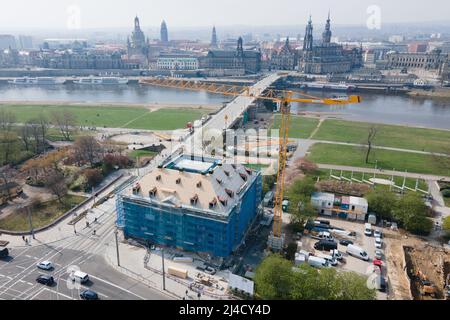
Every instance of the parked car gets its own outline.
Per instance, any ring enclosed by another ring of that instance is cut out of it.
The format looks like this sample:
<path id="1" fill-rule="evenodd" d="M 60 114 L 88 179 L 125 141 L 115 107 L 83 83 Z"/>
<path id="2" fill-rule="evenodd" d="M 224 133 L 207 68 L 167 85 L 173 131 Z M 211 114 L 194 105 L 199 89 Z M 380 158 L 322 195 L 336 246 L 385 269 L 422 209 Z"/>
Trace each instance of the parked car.
<path id="1" fill-rule="evenodd" d="M 374 237 L 378 238 L 382 238 L 382 232 L 379 230 L 375 230 L 374 233 Z"/>
<path id="2" fill-rule="evenodd" d="M 381 238 L 375 238 L 375 246 L 377 249 L 381 249 L 382 247 L 382 242 Z"/>
<path id="3" fill-rule="evenodd" d="M 93 291 L 88 289 L 89 290 L 85 290 L 80 293 L 80 298 L 84 299 L 85 300 L 99 300 L 98 294 L 97 293 Z"/>
<path id="4" fill-rule="evenodd" d="M 36 280 L 38 283 L 43 284 L 49 286 L 53 285 L 54 283 L 54 278 L 52 276 L 48 275 L 39 275 L 37 279 Z"/>
<path id="5" fill-rule="evenodd" d="M 337 243 L 334 241 L 325 240 L 321 240 L 314 244 L 314 248 L 317 250 L 328 251 L 332 250 L 337 249 Z"/>
<path id="6" fill-rule="evenodd" d="M 364 234 L 367 236 L 372 236 L 372 225 L 370 223 L 366 223 L 365 225 Z"/>
<path id="7" fill-rule="evenodd" d="M 383 254 L 381 250 L 375 250 L 375 258 L 379 260 L 382 260 Z"/>
<path id="8" fill-rule="evenodd" d="M 386 292 L 387 290 L 387 283 L 384 277 L 382 276 L 378 276 L 376 282 L 377 291 L 378 289 L 381 292 Z"/>
<path id="9" fill-rule="evenodd" d="M 339 261 L 341 261 L 343 258 L 342 254 L 336 249 L 332 250 L 330 250 L 330 253 L 332 257 Z"/>
<path id="10" fill-rule="evenodd" d="M 46 261 L 39 262 L 37 265 L 37 268 L 44 270 L 49 270 L 53 269 L 53 265 L 51 261 L 46 260 Z"/>
<path id="11" fill-rule="evenodd" d="M 339 244 L 345 246 L 352 245 L 353 243 L 353 241 L 344 239 L 342 240 L 341 241 L 340 239 Z"/>
<path id="12" fill-rule="evenodd" d="M 204 272 L 208 274 L 213 275 L 216 273 L 216 269 L 213 268 L 209 266 L 207 266 L 204 271 Z"/>
<path id="13" fill-rule="evenodd" d="M 9 256 L 9 252 L 8 248 L 2 248 L 4 249 L 0 249 L 0 258 L 5 258 Z"/>

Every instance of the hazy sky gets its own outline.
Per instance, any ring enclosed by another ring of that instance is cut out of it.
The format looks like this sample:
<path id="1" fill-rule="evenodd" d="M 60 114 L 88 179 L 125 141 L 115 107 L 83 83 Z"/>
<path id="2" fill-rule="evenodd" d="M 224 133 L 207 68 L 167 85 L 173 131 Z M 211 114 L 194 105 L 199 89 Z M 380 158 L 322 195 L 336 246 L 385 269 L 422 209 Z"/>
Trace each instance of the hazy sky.
<path id="1" fill-rule="evenodd" d="M 311 12 L 314 22 L 321 23 L 325 19 L 329 8 L 332 14 L 333 24 L 354 24 L 365 25 L 368 18 L 367 8 L 371 5 L 377 5 L 380 9 L 381 23 L 433 21 L 449 21 L 450 4 L 449 0 L 315 0 L 304 1 L 300 0 L 0 0 L 0 34 L 3 30 L 36 28 L 43 29 L 53 28 L 62 30 L 70 25 L 83 28 L 92 28 L 129 27 L 135 15 L 138 14 L 144 27 L 151 27 L 159 25 L 162 19 L 166 20 L 169 27 L 183 27 L 219 25 L 303 25 Z M 78 20 L 77 7 L 80 13 Z"/>

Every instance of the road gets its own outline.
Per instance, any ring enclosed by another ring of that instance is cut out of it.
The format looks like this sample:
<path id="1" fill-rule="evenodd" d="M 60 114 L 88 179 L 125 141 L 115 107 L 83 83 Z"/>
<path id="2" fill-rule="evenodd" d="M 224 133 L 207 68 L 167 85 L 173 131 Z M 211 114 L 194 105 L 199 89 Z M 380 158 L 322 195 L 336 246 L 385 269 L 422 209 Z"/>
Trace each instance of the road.
<path id="1" fill-rule="evenodd" d="M 103 256 L 107 246 L 114 245 L 115 213 L 111 211 L 104 215 L 90 228 L 85 228 L 61 240 L 50 243 L 39 243 L 39 234 L 34 242 L 35 246 L 11 248 L 10 253 L 11 258 L 0 260 L 0 299 L 7 300 L 68 300 L 79 299 L 79 292 L 88 287 L 98 293 L 100 299 L 127 300 L 160 300 L 169 299 L 166 295 L 135 280 L 113 269 L 105 260 Z M 71 286 L 71 281 L 67 282 L 68 270 L 72 265 L 89 274 L 90 281 L 78 288 Z M 49 273 L 54 277 L 56 284 L 50 287 L 39 284 L 35 281 L 38 274 Z M 53 271 L 42 271 L 36 268 L 37 261 L 51 260 L 55 267 Z M 96 235 L 93 234 L 93 227 L 96 231 Z"/>

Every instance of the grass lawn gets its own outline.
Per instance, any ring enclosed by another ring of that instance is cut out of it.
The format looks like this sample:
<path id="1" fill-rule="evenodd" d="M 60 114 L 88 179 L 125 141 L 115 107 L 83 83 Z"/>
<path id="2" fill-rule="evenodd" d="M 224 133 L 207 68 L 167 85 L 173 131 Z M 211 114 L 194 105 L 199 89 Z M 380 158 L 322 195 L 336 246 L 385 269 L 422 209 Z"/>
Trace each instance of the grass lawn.
<path id="1" fill-rule="evenodd" d="M 123 127 L 134 129 L 165 130 L 172 130 L 185 127 L 186 123 L 201 118 L 202 115 L 208 112 L 204 110 L 190 109 L 162 109 L 152 112 L 143 107 L 111 106 L 79 106 L 31 105 L 0 105 L 0 109 L 4 109 L 13 112 L 16 116 L 17 122 L 24 123 L 29 120 L 36 119 L 42 114 L 46 116 L 51 122 L 52 118 L 51 113 L 56 110 L 67 110 L 71 112 L 75 115 L 77 121 L 77 125 L 118 128 Z"/>
<path id="2" fill-rule="evenodd" d="M 392 147 L 432 152 L 450 153 L 450 131 L 433 129 L 417 128 L 392 125 L 375 124 L 378 129 L 374 144 L 380 146 Z M 367 139 L 369 128 L 374 125 L 370 123 L 358 122 L 339 120 L 327 119 L 322 124 L 318 131 L 312 139 L 354 143 L 363 144 L 367 143 Z"/>
<path id="3" fill-rule="evenodd" d="M 317 126 L 319 122 L 318 119 L 296 116 L 292 115 L 289 128 L 289 138 L 301 138 L 305 139 L 308 138 Z M 280 125 L 280 115 L 275 115 L 273 124 L 272 129 L 279 129 Z"/>
<path id="4" fill-rule="evenodd" d="M 64 205 L 60 204 L 57 200 L 46 202 L 32 212 L 32 221 L 34 229 L 46 226 L 69 210 L 74 206 L 85 200 L 87 198 L 71 195 L 67 195 L 64 199 Z M 14 213 L 0 220 L 0 229 L 12 231 L 29 231 L 30 227 L 27 213 Z"/>
<path id="5" fill-rule="evenodd" d="M 377 149 L 372 151 L 368 165 L 365 162 L 365 150 L 356 147 L 339 145 L 319 144 L 313 145 L 310 149 L 310 154 L 307 158 L 315 163 L 374 168 L 377 159 L 377 167 L 387 170 L 393 170 L 402 171 L 406 170 L 409 172 L 450 176 L 450 168 L 445 168 L 435 165 L 435 160 L 433 156 L 427 155 Z"/>
<path id="6" fill-rule="evenodd" d="M 126 125 L 126 128 L 137 129 L 165 130 L 172 130 L 176 129 L 185 128 L 187 123 L 199 119 L 208 112 L 204 110 L 192 109 L 161 109 L 154 112 L 148 112 L 143 116 L 138 118 Z"/>
<path id="7" fill-rule="evenodd" d="M 444 201 L 446 207 L 450 207 L 450 197 L 443 197 Z"/>
<path id="8" fill-rule="evenodd" d="M 139 157 L 139 158 L 146 157 L 152 157 L 158 155 L 156 154 L 158 153 L 147 150 L 134 150 L 128 154 L 128 156 L 135 159 Z"/>

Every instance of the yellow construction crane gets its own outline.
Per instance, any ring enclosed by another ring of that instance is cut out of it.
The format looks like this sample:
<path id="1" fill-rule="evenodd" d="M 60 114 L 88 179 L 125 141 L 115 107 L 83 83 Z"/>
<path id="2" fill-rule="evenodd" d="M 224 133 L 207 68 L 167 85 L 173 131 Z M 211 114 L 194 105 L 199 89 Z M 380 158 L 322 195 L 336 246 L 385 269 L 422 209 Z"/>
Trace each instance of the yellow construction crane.
<path id="1" fill-rule="evenodd" d="M 290 103 L 306 103 L 330 105 L 338 105 L 360 103 L 362 98 L 355 95 L 333 98 L 321 98 L 305 94 L 301 92 L 293 91 L 269 89 L 259 92 L 251 87 L 210 83 L 204 83 L 200 81 L 185 80 L 178 78 L 149 78 L 139 81 L 143 84 L 172 88 L 200 91 L 205 91 L 218 94 L 237 97 L 238 96 L 267 100 L 276 102 L 279 106 L 281 117 L 279 140 L 279 155 L 277 179 L 274 206 L 274 220 L 272 236 L 275 239 L 282 239 L 282 203 L 284 199 L 285 175 L 285 171 L 287 159 L 287 152 L 289 128 L 290 116 Z"/>

